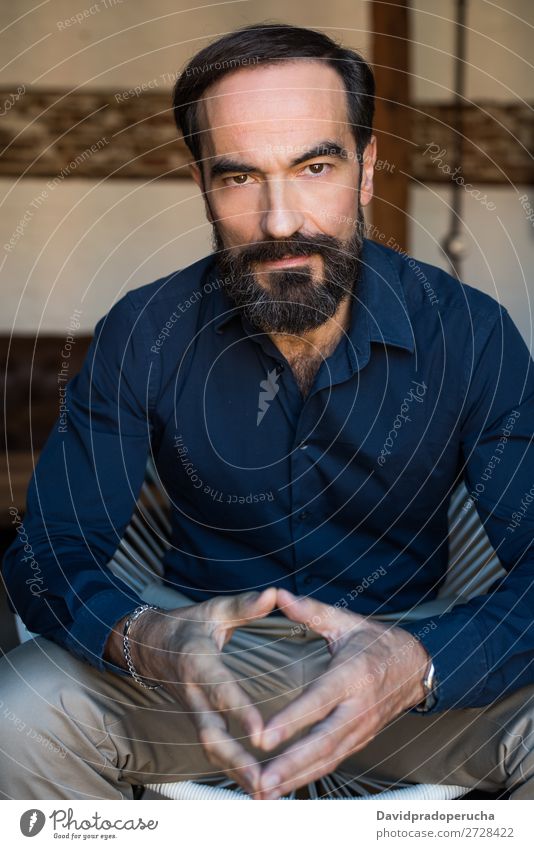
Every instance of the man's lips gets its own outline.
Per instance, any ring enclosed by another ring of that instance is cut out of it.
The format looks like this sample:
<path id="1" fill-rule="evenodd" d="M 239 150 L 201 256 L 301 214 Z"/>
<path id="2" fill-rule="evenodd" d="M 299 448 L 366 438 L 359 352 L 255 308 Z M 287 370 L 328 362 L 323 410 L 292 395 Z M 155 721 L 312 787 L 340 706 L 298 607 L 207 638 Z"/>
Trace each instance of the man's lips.
<path id="1" fill-rule="evenodd" d="M 269 267 L 276 268 L 289 266 L 309 264 L 311 254 L 306 256 L 298 256 L 294 257 L 290 256 L 277 260 L 262 261 L 258 264 L 264 267 Z"/>

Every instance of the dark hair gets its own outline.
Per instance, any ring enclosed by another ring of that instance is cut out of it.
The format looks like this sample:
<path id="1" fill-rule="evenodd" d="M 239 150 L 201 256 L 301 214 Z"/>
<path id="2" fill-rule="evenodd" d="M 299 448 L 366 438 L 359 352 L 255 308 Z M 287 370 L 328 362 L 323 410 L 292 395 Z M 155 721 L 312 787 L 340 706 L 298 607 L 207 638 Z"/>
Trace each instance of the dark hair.
<path id="1" fill-rule="evenodd" d="M 371 68 L 357 52 L 340 46 L 323 33 L 315 30 L 277 23 L 263 23 L 246 26 L 234 31 L 213 42 L 194 55 L 177 80 L 173 92 L 173 108 L 176 124 L 196 162 L 201 160 L 197 105 L 204 92 L 214 83 L 238 68 L 303 58 L 323 60 L 338 72 L 343 80 L 347 94 L 349 118 L 355 139 L 358 156 L 362 154 L 371 137 L 374 109 L 375 82 Z"/>

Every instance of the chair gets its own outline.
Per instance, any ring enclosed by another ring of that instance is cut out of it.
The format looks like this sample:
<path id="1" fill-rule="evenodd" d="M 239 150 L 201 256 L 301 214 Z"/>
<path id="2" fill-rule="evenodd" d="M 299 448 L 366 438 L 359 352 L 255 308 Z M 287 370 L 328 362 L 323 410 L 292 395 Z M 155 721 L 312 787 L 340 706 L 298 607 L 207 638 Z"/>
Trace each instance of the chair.
<path id="1" fill-rule="evenodd" d="M 462 482 L 454 492 L 449 507 L 449 564 L 446 577 L 436 599 L 422 604 L 404 620 L 416 619 L 445 612 L 458 603 L 487 592 L 493 583 L 505 573 L 493 549 L 478 515 L 473 501 Z M 162 578 L 161 560 L 170 543 L 170 524 L 168 514 L 168 502 L 153 464 L 149 460 L 146 475 L 134 514 L 114 555 L 108 565 L 114 574 L 140 593 L 149 583 Z M 441 800 L 459 798 L 471 789 L 454 785 L 420 785 L 403 782 L 394 784 L 367 778 L 364 785 L 356 778 L 343 774 L 343 770 L 338 770 L 306 786 L 304 791 L 310 799 L 393 800 L 412 799 Z M 217 778 L 200 782 L 186 781 L 148 785 L 146 790 L 169 799 L 220 799 L 249 800 L 249 796 L 230 780 Z M 379 617 L 385 621 L 398 619 L 399 614 L 390 614 Z M 298 798 L 295 792 L 284 798 Z"/>

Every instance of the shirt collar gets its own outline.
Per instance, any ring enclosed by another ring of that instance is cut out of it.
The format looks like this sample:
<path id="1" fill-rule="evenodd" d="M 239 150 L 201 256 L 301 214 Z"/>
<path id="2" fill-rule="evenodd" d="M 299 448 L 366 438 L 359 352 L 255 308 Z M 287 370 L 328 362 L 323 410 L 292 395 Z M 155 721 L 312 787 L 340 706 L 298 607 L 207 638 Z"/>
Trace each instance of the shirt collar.
<path id="1" fill-rule="evenodd" d="M 393 252 L 370 240 L 365 239 L 362 260 L 363 269 L 358 288 L 357 296 L 368 317 L 369 327 L 369 337 L 371 341 L 397 346 L 413 352 L 415 348 L 414 336 L 402 283 L 398 272 L 390 257 Z"/>
<path id="2" fill-rule="evenodd" d="M 402 284 L 397 270 L 390 259 L 388 250 L 370 240 L 365 239 L 361 258 L 362 270 L 357 286 L 353 295 L 354 299 L 348 333 L 349 355 L 355 366 L 361 368 L 369 358 L 370 341 L 400 347 L 410 352 L 414 352 L 414 337 Z M 224 289 L 218 289 L 221 299 L 218 311 L 219 318 L 214 322 L 214 328 L 218 333 L 222 333 L 226 325 L 241 315 L 241 309 L 233 305 Z"/>

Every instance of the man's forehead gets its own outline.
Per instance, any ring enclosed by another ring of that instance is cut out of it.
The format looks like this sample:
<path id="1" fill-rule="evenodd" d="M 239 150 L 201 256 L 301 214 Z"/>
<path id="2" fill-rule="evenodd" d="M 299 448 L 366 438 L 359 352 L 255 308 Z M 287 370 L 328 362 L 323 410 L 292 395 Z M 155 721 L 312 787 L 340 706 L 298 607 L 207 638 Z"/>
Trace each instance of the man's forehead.
<path id="1" fill-rule="evenodd" d="M 234 71 L 207 89 L 199 104 L 199 125 L 202 145 L 209 149 L 208 155 L 224 153 L 238 145 L 257 147 L 264 143 L 272 145 L 276 137 L 285 139 L 296 147 L 305 145 L 307 140 L 350 135 L 350 128 L 347 123 L 347 97 L 342 78 L 335 70 L 323 62 L 315 60 L 289 60 L 281 63 Z"/>

